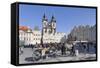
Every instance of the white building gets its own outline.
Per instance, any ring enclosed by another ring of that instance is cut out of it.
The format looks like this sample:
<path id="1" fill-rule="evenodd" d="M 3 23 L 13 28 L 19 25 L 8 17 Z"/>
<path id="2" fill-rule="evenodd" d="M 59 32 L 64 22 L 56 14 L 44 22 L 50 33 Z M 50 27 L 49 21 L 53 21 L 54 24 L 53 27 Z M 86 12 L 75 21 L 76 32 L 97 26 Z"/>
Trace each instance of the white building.
<path id="1" fill-rule="evenodd" d="M 24 42 L 24 44 L 29 45 L 29 44 L 33 44 L 33 34 L 32 30 L 27 27 L 23 26 L 20 26 L 19 29 L 19 40 Z"/>
<path id="2" fill-rule="evenodd" d="M 65 37 L 65 33 L 56 33 L 54 34 L 47 34 L 43 35 L 43 43 L 56 43 L 54 42 L 58 43 L 62 42 L 63 37 Z"/>
<path id="3" fill-rule="evenodd" d="M 57 43 L 64 42 L 64 41 L 66 37 L 66 33 L 58 32 L 56 32 L 56 21 L 53 15 L 50 22 L 48 22 L 48 20 L 44 14 L 42 21 L 42 30 L 41 31 L 35 30 L 33 30 L 25 26 L 20 26 L 19 29 L 19 40 L 24 42 L 26 44 L 24 45 L 37 44 L 35 43 L 40 44 L 41 42 L 41 38 L 43 41 L 43 43 Z"/>

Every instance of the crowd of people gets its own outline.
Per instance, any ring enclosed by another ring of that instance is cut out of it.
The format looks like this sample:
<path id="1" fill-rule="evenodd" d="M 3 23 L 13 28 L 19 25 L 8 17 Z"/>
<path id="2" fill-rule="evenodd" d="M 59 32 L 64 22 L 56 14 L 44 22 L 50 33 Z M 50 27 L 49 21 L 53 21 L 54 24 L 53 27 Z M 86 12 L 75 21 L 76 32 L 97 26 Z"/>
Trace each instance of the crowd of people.
<path id="1" fill-rule="evenodd" d="M 69 50 L 70 54 L 70 56 L 77 56 L 79 53 L 80 50 L 80 53 L 83 48 L 85 54 L 87 50 L 88 52 L 89 50 L 89 45 L 83 44 L 84 43 L 74 44 L 76 45 L 72 44 L 72 47 L 69 49 L 66 47 L 66 43 L 51 43 L 41 44 L 37 44 L 36 42 L 36 45 L 31 45 L 28 47 L 32 48 L 33 55 L 32 53 L 33 60 L 45 59 L 49 57 L 52 58 L 54 58 L 60 55 L 61 56 L 66 55 L 66 52 Z M 21 48 L 20 50 L 22 51 Z M 59 55 L 58 53 L 59 51 Z M 24 47 L 25 49 L 25 46 Z"/>
<path id="2" fill-rule="evenodd" d="M 33 57 L 35 58 L 40 57 L 42 59 L 46 59 L 48 57 L 56 57 L 57 55 L 58 50 L 62 55 L 65 55 L 66 53 L 66 46 L 65 48 L 64 43 L 51 43 L 47 44 L 36 44 L 36 47 L 31 49 L 33 49 Z"/>

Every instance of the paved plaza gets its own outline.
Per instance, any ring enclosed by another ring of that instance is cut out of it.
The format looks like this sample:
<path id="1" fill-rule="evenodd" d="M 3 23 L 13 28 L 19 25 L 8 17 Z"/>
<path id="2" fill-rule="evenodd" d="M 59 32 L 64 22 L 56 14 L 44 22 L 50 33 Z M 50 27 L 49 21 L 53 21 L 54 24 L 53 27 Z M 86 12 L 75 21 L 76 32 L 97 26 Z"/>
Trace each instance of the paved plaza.
<path id="1" fill-rule="evenodd" d="M 67 61 L 72 61 L 85 60 L 95 60 L 96 58 L 96 54 L 80 54 L 77 56 L 66 55 L 64 56 L 58 56 L 55 58 L 48 57 L 45 59 L 41 59 L 37 61 L 32 61 L 32 59 L 31 61 L 33 52 L 32 48 L 25 48 L 24 47 L 23 52 L 20 56 L 19 54 L 19 62 L 20 64 L 27 63 L 39 63 L 50 62 L 54 62 Z M 29 60 L 26 60 L 24 59 L 29 58 Z"/>

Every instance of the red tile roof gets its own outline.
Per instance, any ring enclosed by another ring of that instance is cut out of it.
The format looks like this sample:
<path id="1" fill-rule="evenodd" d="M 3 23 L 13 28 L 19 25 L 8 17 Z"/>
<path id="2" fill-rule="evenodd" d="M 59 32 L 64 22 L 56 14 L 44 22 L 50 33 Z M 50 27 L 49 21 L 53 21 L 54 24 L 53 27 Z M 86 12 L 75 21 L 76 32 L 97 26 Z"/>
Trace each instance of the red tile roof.
<path id="1" fill-rule="evenodd" d="M 26 26 L 19 26 L 19 30 L 27 31 L 29 28 Z"/>

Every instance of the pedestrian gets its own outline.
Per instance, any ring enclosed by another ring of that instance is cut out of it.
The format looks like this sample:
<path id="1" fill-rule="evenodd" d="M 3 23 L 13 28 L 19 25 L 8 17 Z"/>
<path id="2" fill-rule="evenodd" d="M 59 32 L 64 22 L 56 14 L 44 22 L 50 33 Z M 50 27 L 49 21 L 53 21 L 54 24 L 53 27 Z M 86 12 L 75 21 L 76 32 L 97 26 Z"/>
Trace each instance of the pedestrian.
<path id="1" fill-rule="evenodd" d="M 83 44 L 84 50 L 84 54 L 86 54 L 87 50 L 87 45 L 85 44 Z"/>
<path id="2" fill-rule="evenodd" d="M 75 52 L 75 56 L 78 56 L 79 54 L 79 44 L 75 44 L 77 45 L 74 45 Z"/>
<path id="3" fill-rule="evenodd" d="M 90 43 L 87 43 L 87 53 L 89 53 L 89 49 Z"/>
<path id="4" fill-rule="evenodd" d="M 67 54 L 66 53 L 66 48 L 63 42 L 61 49 L 62 56 L 63 55 Z"/>
<path id="5" fill-rule="evenodd" d="M 45 46 L 42 50 L 41 54 L 42 58 L 42 59 L 46 59 L 46 53 L 45 55 L 46 51 L 46 50 Z"/>
<path id="6" fill-rule="evenodd" d="M 74 56 L 75 54 L 75 49 L 74 44 L 71 49 L 70 55 Z"/>

